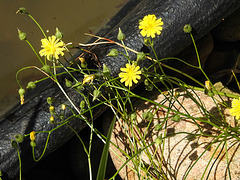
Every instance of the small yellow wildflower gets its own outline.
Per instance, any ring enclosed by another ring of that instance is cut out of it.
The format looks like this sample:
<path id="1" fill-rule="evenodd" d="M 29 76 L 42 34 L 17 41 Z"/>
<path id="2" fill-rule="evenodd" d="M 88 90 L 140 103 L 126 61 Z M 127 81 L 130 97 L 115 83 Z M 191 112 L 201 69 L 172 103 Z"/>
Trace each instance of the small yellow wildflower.
<path id="1" fill-rule="evenodd" d="M 48 39 L 46 38 L 45 38 L 41 40 L 42 44 L 41 48 L 42 47 L 43 49 L 39 51 L 40 56 L 46 56 L 48 60 L 52 60 L 52 58 L 59 59 L 59 55 L 63 56 L 64 55 L 63 50 L 64 52 L 64 47 L 63 49 L 64 43 L 61 41 L 59 42 L 60 39 L 57 39 L 56 36 L 52 35 L 51 38 L 49 35 Z"/>
<path id="2" fill-rule="evenodd" d="M 156 19 L 156 16 L 154 15 L 149 15 L 151 14 L 147 15 L 141 20 L 140 19 L 139 25 L 139 29 L 142 29 L 140 33 L 141 33 L 142 36 L 145 36 L 155 38 L 155 34 L 156 34 L 160 35 L 163 28 L 162 29 L 163 21 L 162 23 L 162 18 Z"/>
<path id="3" fill-rule="evenodd" d="M 92 82 L 95 78 L 95 77 L 94 73 L 93 75 L 84 75 L 84 77 L 82 85 L 83 85 L 88 82 Z"/>
<path id="4" fill-rule="evenodd" d="M 139 71 L 140 67 L 139 66 L 135 66 L 135 64 L 126 64 L 126 68 L 123 68 L 119 69 L 123 72 L 119 73 L 119 77 L 121 78 L 120 82 L 122 83 L 125 82 L 125 86 L 127 86 L 131 87 L 132 85 L 132 80 L 135 83 L 137 83 L 140 78 L 141 80 L 141 75 L 140 77 L 141 71 Z"/>
<path id="5" fill-rule="evenodd" d="M 30 139 L 31 141 L 35 141 L 35 132 L 33 130 L 30 134 Z"/>
<path id="6" fill-rule="evenodd" d="M 231 115 L 234 116 L 236 116 L 236 119 L 239 119 L 240 117 L 240 98 L 238 99 L 233 99 L 232 102 L 232 108 L 229 110 Z"/>
<path id="7" fill-rule="evenodd" d="M 205 88 L 210 91 L 212 89 L 210 81 L 206 80 L 208 81 L 205 81 Z"/>

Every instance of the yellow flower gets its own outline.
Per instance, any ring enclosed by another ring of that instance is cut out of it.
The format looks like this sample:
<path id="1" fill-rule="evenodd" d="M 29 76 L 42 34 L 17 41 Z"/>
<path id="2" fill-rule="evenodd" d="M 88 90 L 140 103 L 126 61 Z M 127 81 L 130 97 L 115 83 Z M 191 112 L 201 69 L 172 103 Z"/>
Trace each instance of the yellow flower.
<path id="1" fill-rule="evenodd" d="M 205 88 L 210 91 L 212 89 L 210 81 L 206 80 L 208 81 L 205 81 Z"/>
<path id="2" fill-rule="evenodd" d="M 84 77 L 82 85 L 83 85 L 88 82 L 92 82 L 95 78 L 95 77 L 94 73 L 93 75 L 84 75 Z"/>
<path id="3" fill-rule="evenodd" d="M 119 77 L 121 78 L 120 82 L 122 83 L 125 82 L 125 86 L 127 86 L 131 87 L 132 85 L 132 80 L 135 83 L 137 83 L 140 78 L 141 80 L 141 75 L 140 77 L 141 71 L 139 71 L 140 67 L 139 66 L 135 66 L 135 64 L 126 64 L 126 68 L 123 68 L 119 69 L 123 72 L 119 73 Z"/>
<path id="4" fill-rule="evenodd" d="M 139 25 L 139 29 L 142 29 L 141 32 L 140 32 L 142 36 L 145 36 L 155 38 L 155 34 L 156 34 L 160 35 L 163 28 L 162 29 L 163 21 L 162 23 L 162 18 L 158 19 L 157 20 L 155 15 L 147 15 L 142 19 L 144 20 L 140 20 Z"/>
<path id="5" fill-rule="evenodd" d="M 30 134 L 30 139 L 31 141 L 35 141 L 35 132 L 33 130 Z"/>
<path id="6" fill-rule="evenodd" d="M 41 40 L 42 44 L 41 48 L 42 47 L 43 49 L 39 51 L 40 56 L 46 56 L 48 60 L 52 60 L 52 58 L 59 59 L 59 55 L 63 56 L 64 55 L 63 50 L 64 52 L 64 47 L 63 49 L 64 43 L 61 41 L 59 42 L 60 39 L 57 39 L 56 36 L 52 35 L 51 38 L 49 35 L 48 39 L 46 38 L 45 38 Z"/>
<path id="7" fill-rule="evenodd" d="M 232 108 L 229 110 L 231 115 L 234 116 L 236 116 L 236 119 L 239 119 L 240 117 L 240 98 L 238 99 L 233 99 L 232 102 Z"/>

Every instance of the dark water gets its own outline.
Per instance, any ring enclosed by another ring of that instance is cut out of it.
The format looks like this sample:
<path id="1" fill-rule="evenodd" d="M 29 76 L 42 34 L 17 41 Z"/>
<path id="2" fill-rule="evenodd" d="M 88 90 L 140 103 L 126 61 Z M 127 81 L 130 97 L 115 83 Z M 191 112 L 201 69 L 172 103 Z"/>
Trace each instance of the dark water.
<path id="1" fill-rule="evenodd" d="M 36 57 L 30 47 L 25 42 L 18 39 L 17 28 L 27 33 L 27 38 L 35 48 L 38 53 L 41 45 L 40 40 L 43 36 L 37 27 L 28 16 L 15 14 L 19 7 L 25 7 L 30 14 L 38 21 L 49 36 L 55 33 L 55 28 L 58 27 L 64 34 L 63 42 L 85 42 L 90 38 L 84 35 L 85 32 L 91 33 L 95 33 L 108 22 L 109 19 L 120 10 L 120 8 L 129 0 L 70 0 L 66 1 L 62 0 L 6 0 L 1 0 L 0 5 L 1 9 L 0 13 L 1 19 L 1 25 L 0 32 L 1 36 L 0 41 L 0 59 L 1 63 L 0 70 L 0 116 L 6 111 L 19 101 L 18 92 L 19 87 L 18 86 L 15 79 L 15 74 L 20 68 L 31 65 L 40 65 Z M 23 84 L 31 80 L 34 80 L 42 75 L 37 70 L 27 70 L 20 74 Z"/>

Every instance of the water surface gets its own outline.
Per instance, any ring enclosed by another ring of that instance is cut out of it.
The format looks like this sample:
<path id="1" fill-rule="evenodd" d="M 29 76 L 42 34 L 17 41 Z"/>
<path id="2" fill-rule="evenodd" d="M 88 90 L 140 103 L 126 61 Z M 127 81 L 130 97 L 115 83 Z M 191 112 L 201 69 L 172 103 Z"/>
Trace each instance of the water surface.
<path id="1" fill-rule="evenodd" d="M 115 15 L 128 0 L 69 0 L 67 1 L 61 0 L 3 0 L 0 3 L 1 9 L 0 13 L 1 19 L 1 25 L 0 32 L 1 36 L 0 41 L 0 60 L 1 64 L 0 69 L 0 116 L 19 101 L 18 90 L 19 88 L 15 79 L 15 74 L 20 68 L 31 65 L 40 65 L 36 57 L 30 47 L 25 42 L 18 39 L 17 28 L 27 33 L 27 38 L 32 44 L 38 52 L 41 45 L 40 40 L 43 36 L 37 27 L 28 16 L 15 14 L 19 7 L 25 7 L 30 14 L 36 18 L 48 35 L 55 34 L 55 28 L 58 27 L 64 34 L 64 42 L 86 42 L 90 38 L 84 35 L 85 32 L 91 33 L 95 33 L 108 22 L 110 18 Z M 25 84 L 29 81 L 39 77 L 40 73 L 35 70 L 27 70 L 20 74 L 21 75 L 22 83 Z"/>

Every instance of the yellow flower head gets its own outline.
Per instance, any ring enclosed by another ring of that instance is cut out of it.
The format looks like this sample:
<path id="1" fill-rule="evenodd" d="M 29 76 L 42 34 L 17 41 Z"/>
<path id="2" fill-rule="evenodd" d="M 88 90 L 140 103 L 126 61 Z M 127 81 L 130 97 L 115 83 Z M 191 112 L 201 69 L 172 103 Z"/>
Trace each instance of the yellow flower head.
<path id="1" fill-rule="evenodd" d="M 84 77 L 82 85 L 83 85 L 88 82 L 92 82 L 95 78 L 95 75 L 93 74 L 91 75 L 84 75 Z"/>
<path id="2" fill-rule="evenodd" d="M 236 116 L 236 119 L 239 119 L 240 117 L 240 98 L 238 99 L 233 99 L 232 102 L 232 108 L 229 110 L 231 115 L 234 116 Z"/>
<path id="3" fill-rule="evenodd" d="M 64 52 L 64 47 L 63 49 L 64 43 L 61 41 L 59 42 L 60 39 L 57 39 L 56 36 L 52 35 L 51 38 L 49 35 L 48 39 L 46 38 L 45 38 L 41 40 L 42 44 L 41 46 L 43 49 L 39 51 L 40 56 L 46 56 L 48 60 L 52 60 L 52 58 L 59 59 L 59 55 L 63 56 L 64 55 L 63 50 Z"/>
<path id="4" fill-rule="evenodd" d="M 210 91 L 212 87 L 211 86 L 211 85 L 210 81 L 206 80 L 208 81 L 205 81 L 205 88 Z"/>
<path id="5" fill-rule="evenodd" d="M 31 141 L 35 141 L 35 132 L 33 130 L 30 134 L 30 139 Z"/>
<path id="6" fill-rule="evenodd" d="M 136 83 L 141 79 L 140 73 L 141 74 L 140 68 L 139 66 L 135 66 L 135 64 L 126 64 L 126 68 L 123 68 L 119 69 L 123 72 L 119 73 L 119 77 L 121 78 L 120 82 L 122 83 L 125 82 L 125 86 L 127 86 L 131 87 L 132 85 L 132 80 L 135 84 Z"/>
<path id="7" fill-rule="evenodd" d="M 139 25 L 139 29 L 142 29 L 141 32 L 140 32 L 142 36 L 145 36 L 155 38 L 155 34 L 156 34 L 160 35 L 163 28 L 162 29 L 163 21 L 162 23 L 162 18 L 158 19 L 157 20 L 155 15 L 146 15 L 141 21 L 140 19 Z"/>

